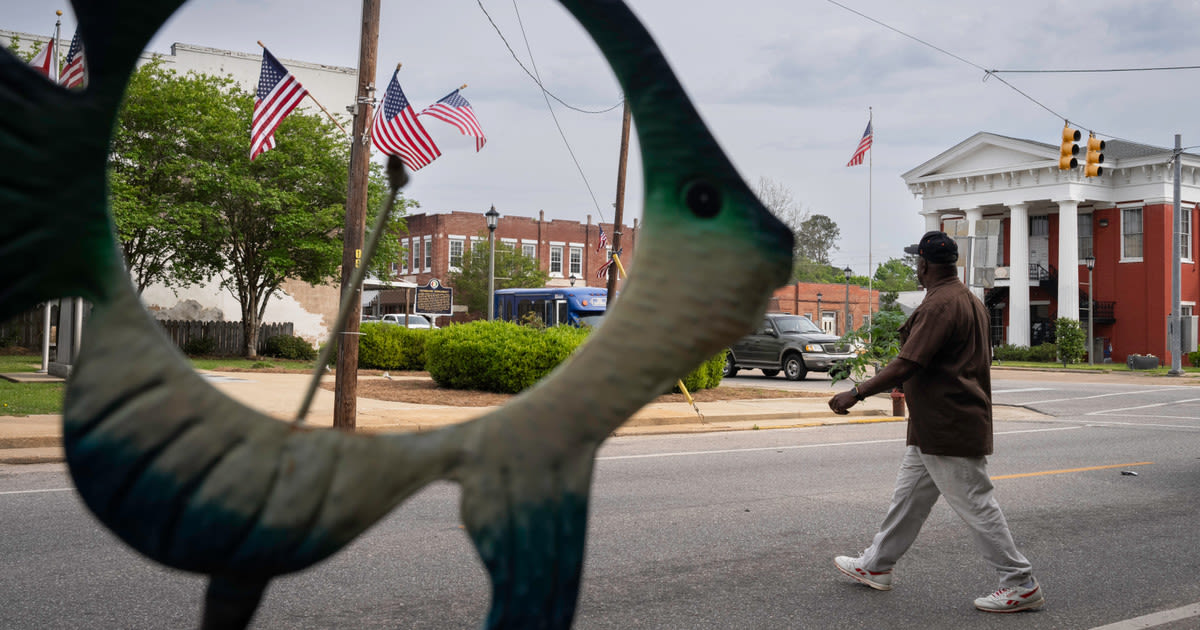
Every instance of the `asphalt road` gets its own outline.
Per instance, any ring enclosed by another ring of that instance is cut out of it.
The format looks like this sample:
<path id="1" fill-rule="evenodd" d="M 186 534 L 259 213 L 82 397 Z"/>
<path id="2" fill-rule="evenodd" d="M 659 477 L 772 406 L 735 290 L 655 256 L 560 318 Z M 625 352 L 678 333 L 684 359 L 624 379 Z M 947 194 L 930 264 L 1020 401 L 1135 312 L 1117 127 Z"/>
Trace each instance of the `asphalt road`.
<path id="1" fill-rule="evenodd" d="M 962 523 L 940 502 L 913 548 L 897 568 L 895 590 L 884 594 L 842 579 L 830 562 L 834 555 L 857 553 L 869 542 L 888 501 L 903 442 L 902 423 L 613 439 L 602 449 L 595 479 L 586 570 L 576 628 L 1009 628 L 1191 628 L 1200 627 L 1198 504 L 1200 488 L 1200 389 L 1142 384 L 1053 383 L 1037 375 L 1028 379 L 995 382 L 996 401 L 1027 405 L 1054 417 L 998 423 L 990 469 L 1016 541 L 1032 562 L 1047 594 L 1046 608 L 1014 617 L 976 612 L 970 600 L 993 590 L 996 580 L 973 549 Z M 195 628 L 203 586 L 201 579 L 152 566 L 114 540 L 79 504 L 60 465 L 0 467 L 0 556 L 5 562 L 0 588 L 0 628 Z M 488 582 L 457 519 L 457 487 L 440 483 L 420 493 L 338 556 L 309 571 L 274 583 L 255 622 L 258 628 L 478 628 L 488 605 Z M 1156 613 L 1159 617 L 1143 624 L 1127 621 Z"/>

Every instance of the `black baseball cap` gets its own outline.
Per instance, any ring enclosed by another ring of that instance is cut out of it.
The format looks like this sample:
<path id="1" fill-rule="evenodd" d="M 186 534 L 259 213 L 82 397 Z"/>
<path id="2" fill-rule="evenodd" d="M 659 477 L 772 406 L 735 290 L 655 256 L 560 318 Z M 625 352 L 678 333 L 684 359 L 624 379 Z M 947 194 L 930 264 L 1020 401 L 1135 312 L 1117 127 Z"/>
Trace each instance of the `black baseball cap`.
<path id="1" fill-rule="evenodd" d="M 919 243 L 905 247 L 904 251 L 909 254 L 919 255 L 927 261 L 933 263 L 955 263 L 958 258 L 958 248 L 956 242 L 942 231 L 929 231 L 921 239 Z"/>

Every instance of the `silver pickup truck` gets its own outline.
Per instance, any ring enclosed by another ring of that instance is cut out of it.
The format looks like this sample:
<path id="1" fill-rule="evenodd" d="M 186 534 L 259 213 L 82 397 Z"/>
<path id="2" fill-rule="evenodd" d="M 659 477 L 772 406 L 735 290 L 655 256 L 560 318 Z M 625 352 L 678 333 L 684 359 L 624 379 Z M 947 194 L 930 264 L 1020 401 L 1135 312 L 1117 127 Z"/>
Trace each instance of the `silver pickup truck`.
<path id="1" fill-rule="evenodd" d="M 778 313 L 767 313 L 757 330 L 736 342 L 727 352 L 724 373 L 726 377 L 734 376 L 740 369 L 760 369 L 765 376 L 774 377 L 782 371 L 788 380 L 804 380 L 809 372 L 829 372 L 837 363 L 854 358 L 853 348 L 836 336 L 825 333 L 807 317 Z"/>

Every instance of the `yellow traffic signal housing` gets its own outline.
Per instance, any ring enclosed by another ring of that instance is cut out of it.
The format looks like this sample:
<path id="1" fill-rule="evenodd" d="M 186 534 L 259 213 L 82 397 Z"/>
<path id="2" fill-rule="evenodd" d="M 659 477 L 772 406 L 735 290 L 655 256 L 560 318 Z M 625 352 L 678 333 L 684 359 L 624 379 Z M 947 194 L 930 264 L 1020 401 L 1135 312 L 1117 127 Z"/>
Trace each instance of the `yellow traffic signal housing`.
<path id="1" fill-rule="evenodd" d="M 1094 134 L 1090 134 L 1087 144 L 1087 149 L 1085 157 L 1085 177 L 1097 177 L 1102 175 L 1103 169 L 1100 165 L 1104 162 L 1104 157 L 1102 152 L 1105 147 L 1105 142 L 1095 137 Z"/>
<path id="2" fill-rule="evenodd" d="M 1060 153 L 1059 170 L 1066 170 L 1074 168 L 1078 165 L 1078 161 L 1074 156 L 1078 154 L 1079 148 L 1077 143 L 1081 138 L 1081 132 L 1077 130 L 1064 126 L 1062 134 L 1062 141 Z"/>

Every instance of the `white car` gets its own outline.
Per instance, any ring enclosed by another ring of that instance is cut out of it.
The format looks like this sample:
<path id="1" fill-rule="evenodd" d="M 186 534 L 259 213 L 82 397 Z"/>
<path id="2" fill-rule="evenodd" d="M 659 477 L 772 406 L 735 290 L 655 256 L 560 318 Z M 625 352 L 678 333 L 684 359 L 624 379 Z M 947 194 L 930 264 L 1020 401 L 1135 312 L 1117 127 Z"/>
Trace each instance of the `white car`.
<path id="1" fill-rule="evenodd" d="M 430 321 L 425 315 L 415 314 L 392 313 L 383 315 L 379 321 L 384 323 L 404 325 L 407 317 L 407 327 L 414 329 L 420 328 L 425 329 L 430 329 L 439 328 Z"/>

